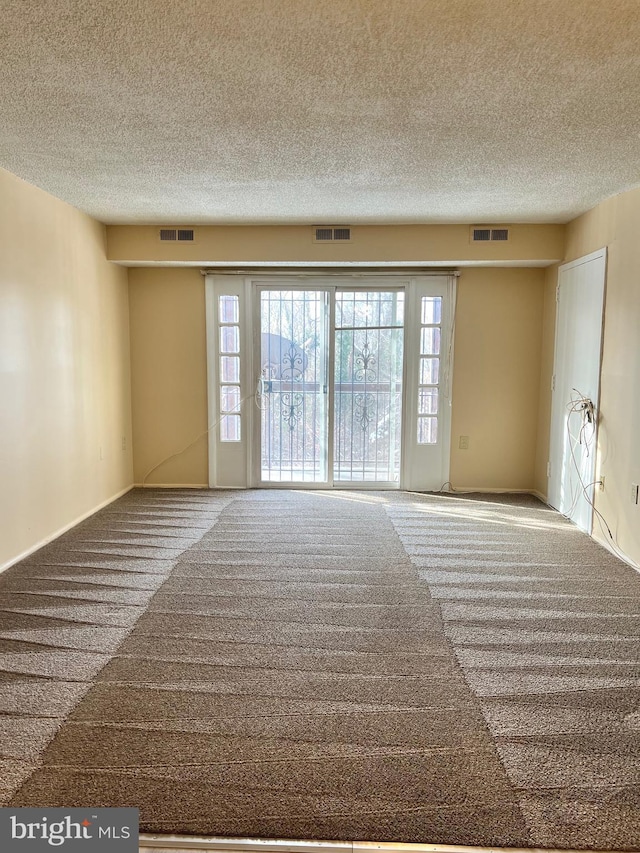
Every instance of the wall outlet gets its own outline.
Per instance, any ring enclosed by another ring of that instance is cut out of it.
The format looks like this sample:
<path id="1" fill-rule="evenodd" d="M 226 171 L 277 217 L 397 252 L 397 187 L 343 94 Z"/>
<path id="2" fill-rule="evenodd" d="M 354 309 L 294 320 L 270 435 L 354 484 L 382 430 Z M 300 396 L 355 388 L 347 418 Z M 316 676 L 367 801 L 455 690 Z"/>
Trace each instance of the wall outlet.
<path id="1" fill-rule="evenodd" d="M 633 483 L 631 485 L 631 499 L 633 504 L 638 505 L 639 501 L 639 484 Z"/>
<path id="2" fill-rule="evenodd" d="M 605 477 L 603 474 L 598 481 L 598 486 L 600 491 L 604 491 L 605 487 Z"/>
<path id="3" fill-rule="evenodd" d="M 126 451 L 126 436 L 122 436 L 122 440 L 121 445 L 122 451 Z"/>
<path id="4" fill-rule="evenodd" d="M 459 449 L 462 450 L 468 450 L 469 448 L 469 436 L 460 435 L 459 440 Z"/>

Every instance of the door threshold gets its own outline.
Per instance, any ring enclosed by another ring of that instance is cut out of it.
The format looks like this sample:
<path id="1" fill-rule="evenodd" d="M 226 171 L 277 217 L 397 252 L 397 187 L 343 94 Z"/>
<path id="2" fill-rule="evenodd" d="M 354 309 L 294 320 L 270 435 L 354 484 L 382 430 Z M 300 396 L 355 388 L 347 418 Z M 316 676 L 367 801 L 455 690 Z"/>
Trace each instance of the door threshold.
<path id="1" fill-rule="evenodd" d="M 192 850 L 211 851 L 242 851 L 242 853 L 257 853 L 261 851 L 268 853 L 374 853 L 378 851 L 382 853 L 586 853 L 586 850 L 539 848 L 490 847 L 420 843 L 281 839 L 234 838 L 172 835 L 140 834 L 139 847 L 142 853 L 187 853 Z M 604 850 L 592 850 L 588 853 L 622 853 L 622 851 Z"/>
<path id="2" fill-rule="evenodd" d="M 403 491 L 398 483 L 386 481 L 374 482 L 376 481 L 339 481 L 332 483 L 321 483 L 294 481 L 296 482 L 272 481 L 261 481 L 257 485 L 248 487 L 258 489 L 275 490 L 279 489 L 301 491 L 311 490 L 320 491 L 364 491 L 368 490 L 379 491 Z"/>

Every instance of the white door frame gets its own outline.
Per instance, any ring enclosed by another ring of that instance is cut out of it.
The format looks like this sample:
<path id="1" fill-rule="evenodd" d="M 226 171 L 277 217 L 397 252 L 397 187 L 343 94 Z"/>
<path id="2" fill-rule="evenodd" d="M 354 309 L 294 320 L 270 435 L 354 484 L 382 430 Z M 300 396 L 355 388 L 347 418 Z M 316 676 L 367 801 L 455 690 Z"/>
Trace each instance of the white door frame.
<path id="1" fill-rule="evenodd" d="M 259 286 L 287 289 L 339 288 L 406 289 L 404 341 L 403 413 L 400 489 L 418 491 L 437 491 L 449 481 L 451 430 L 451 403 L 454 317 L 456 276 L 450 273 L 415 275 L 382 273 L 294 275 L 261 273 L 245 277 L 237 274 L 205 274 L 207 343 L 209 434 L 209 485 L 213 488 L 245 488 L 259 485 L 259 461 L 255 448 L 259 442 L 260 419 L 255 400 L 257 382 L 254 353 L 259 346 L 259 327 L 256 334 L 255 296 Z M 418 385 L 420 362 L 420 304 L 423 295 L 442 296 L 440 403 L 438 418 L 438 442 L 433 445 L 417 445 Z M 218 315 L 218 300 L 221 295 L 238 296 L 239 302 L 240 350 L 241 440 L 221 443 L 220 378 L 220 325 Z M 264 484 L 268 488 L 332 488 L 332 474 L 329 470 L 329 484 L 296 483 Z M 384 483 L 337 483 L 335 488 L 384 488 Z M 330 299 L 329 358 L 333 350 L 334 304 Z M 333 435 L 329 437 L 329 466 L 331 470 Z M 333 400 L 333 378 L 330 374 L 329 406 Z"/>
<path id="2" fill-rule="evenodd" d="M 588 533 L 592 533 L 594 489 L 596 478 L 597 435 L 600 399 L 600 378 L 602 355 L 607 252 L 605 248 L 559 267 L 556 296 L 557 306 L 553 376 L 547 501 Z"/>

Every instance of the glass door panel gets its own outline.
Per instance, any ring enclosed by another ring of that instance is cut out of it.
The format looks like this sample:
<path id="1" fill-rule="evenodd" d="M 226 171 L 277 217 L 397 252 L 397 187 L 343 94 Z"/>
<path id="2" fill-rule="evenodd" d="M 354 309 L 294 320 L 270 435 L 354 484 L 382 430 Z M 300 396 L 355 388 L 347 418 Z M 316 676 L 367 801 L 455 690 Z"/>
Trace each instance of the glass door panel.
<path id="1" fill-rule="evenodd" d="M 261 457 L 261 482 L 327 483 L 328 475 L 327 455 L 328 411 L 327 363 L 328 359 L 328 292 L 321 290 L 260 290 L 260 379 Z"/>
<path id="2" fill-rule="evenodd" d="M 401 459 L 404 301 L 404 291 L 346 291 L 338 290 L 336 294 L 335 314 L 334 415 L 334 444 L 333 477 L 336 484 L 371 482 L 399 484 Z"/>

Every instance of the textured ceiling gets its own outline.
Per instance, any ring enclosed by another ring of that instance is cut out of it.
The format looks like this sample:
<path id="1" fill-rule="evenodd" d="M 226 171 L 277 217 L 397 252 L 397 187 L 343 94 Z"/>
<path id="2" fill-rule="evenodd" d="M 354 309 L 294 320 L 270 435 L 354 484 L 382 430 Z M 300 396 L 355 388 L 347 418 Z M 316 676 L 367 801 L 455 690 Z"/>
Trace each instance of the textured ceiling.
<path id="1" fill-rule="evenodd" d="M 0 165 L 106 222 L 186 223 L 297 222 L 563 222 L 605 198 L 640 182 L 640 2 L 633 0 L 285 0 L 0 0 Z"/>

